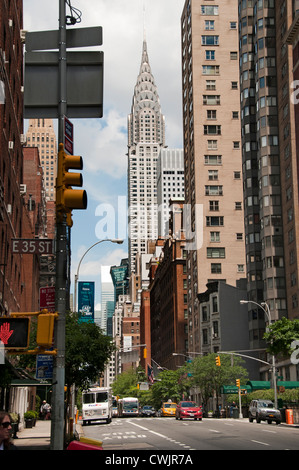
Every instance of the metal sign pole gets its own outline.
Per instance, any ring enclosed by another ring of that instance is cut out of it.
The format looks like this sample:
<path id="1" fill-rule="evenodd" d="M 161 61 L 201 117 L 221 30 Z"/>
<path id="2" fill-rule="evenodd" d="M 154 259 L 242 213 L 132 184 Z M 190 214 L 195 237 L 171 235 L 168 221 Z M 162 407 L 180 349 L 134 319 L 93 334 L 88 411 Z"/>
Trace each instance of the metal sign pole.
<path id="1" fill-rule="evenodd" d="M 65 337 L 66 303 L 67 267 L 67 240 L 66 219 L 65 215 L 62 221 L 56 216 L 56 290 L 55 294 L 56 306 L 56 310 L 59 314 L 55 333 L 55 338 L 57 353 L 53 373 L 53 395 L 52 412 L 51 435 L 51 450 L 64 450 L 64 397 L 65 375 Z M 64 116 L 66 115 L 67 101 L 67 73 L 66 50 L 66 21 L 65 0 L 59 0 L 59 94 L 58 143 L 64 143 Z"/>

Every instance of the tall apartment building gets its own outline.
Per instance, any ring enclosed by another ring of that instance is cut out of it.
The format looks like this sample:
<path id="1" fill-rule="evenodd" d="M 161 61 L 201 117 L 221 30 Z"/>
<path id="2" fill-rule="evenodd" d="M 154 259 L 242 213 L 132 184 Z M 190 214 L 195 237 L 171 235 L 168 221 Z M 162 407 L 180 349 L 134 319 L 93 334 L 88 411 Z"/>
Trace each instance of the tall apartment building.
<path id="1" fill-rule="evenodd" d="M 134 92 L 131 113 L 128 117 L 128 194 L 129 216 L 129 271 L 134 273 L 135 260 L 137 253 L 146 253 L 147 245 L 147 240 L 156 240 L 158 231 L 157 202 L 157 161 L 160 149 L 165 146 L 165 128 L 164 117 L 162 113 L 157 89 L 149 62 L 146 40 L 144 40 L 140 70 Z"/>
<path id="2" fill-rule="evenodd" d="M 265 313 L 253 303 L 268 303 L 272 320 L 277 320 L 283 316 L 298 317 L 298 166 L 295 141 L 296 132 L 293 106 L 290 97 L 292 91 L 291 84 L 293 79 L 292 50 L 286 43 L 286 37 L 293 20 L 293 0 L 269 0 L 259 1 L 239 1 L 240 49 L 240 70 L 242 133 L 242 151 L 244 186 L 244 199 L 246 243 L 248 299 L 253 302 L 248 304 L 249 314 L 250 346 L 255 349 L 263 345 L 262 339 L 265 329 Z"/>
<path id="3" fill-rule="evenodd" d="M 56 196 L 55 187 L 57 171 L 57 146 L 56 137 L 53 125 L 53 119 L 30 119 L 28 130 L 26 135 L 27 145 L 29 147 L 37 147 L 39 150 L 40 159 L 44 174 L 44 183 L 47 201 L 54 201 Z"/>
<path id="4" fill-rule="evenodd" d="M 22 238 L 24 204 L 22 190 L 24 186 L 23 171 L 23 152 L 22 147 L 24 142 L 23 127 L 23 51 L 20 34 L 23 27 L 23 8 L 21 0 L 17 0 L 13 2 L 0 2 L 0 126 L 1 130 L 0 137 L 0 149 L 1 153 L 0 162 L 0 315 L 22 310 L 27 305 L 23 305 L 25 276 L 24 267 L 25 260 L 23 256 L 12 252 L 12 238 Z"/>
<path id="5" fill-rule="evenodd" d="M 193 233 L 202 233 L 202 244 L 195 249 L 187 249 L 187 283 L 189 338 L 189 351 L 200 351 L 202 338 L 200 325 L 201 319 L 198 294 L 205 292 L 207 282 L 219 280 L 236 287 L 236 280 L 245 277 L 245 245 L 242 176 L 239 79 L 238 46 L 238 5 L 235 0 L 209 1 L 186 0 L 181 18 L 182 52 L 183 116 L 185 175 L 185 203 L 191 207 L 190 227 Z M 202 215 L 202 220 L 196 218 L 197 213 Z"/>
<path id="6" fill-rule="evenodd" d="M 166 148 L 161 150 L 158 158 L 157 173 L 157 192 L 158 214 L 158 236 L 168 236 L 169 232 L 169 219 L 170 213 L 169 200 L 176 198 L 184 198 L 184 155 L 182 149 L 172 149 Z"/>

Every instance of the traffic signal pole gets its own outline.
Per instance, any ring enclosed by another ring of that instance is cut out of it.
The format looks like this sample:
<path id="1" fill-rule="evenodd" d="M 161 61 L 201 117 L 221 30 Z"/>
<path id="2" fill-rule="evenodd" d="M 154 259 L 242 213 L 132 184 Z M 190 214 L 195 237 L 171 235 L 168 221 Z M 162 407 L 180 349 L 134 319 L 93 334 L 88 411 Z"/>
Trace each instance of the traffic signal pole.
<path id="1" fill-rule="evenodd" d="M 55 334 L 55 347 L 57 350 L 57 355 L 54 361 L 53 378 L 53 387 L 51 421 L 51 450 L 64 450 L 64 437 L 65 433 L 64 426 L 64 397 L 65 375 L 65 333 L 66 311 L 66 292 L 68 271 L 67 246 L 67 232 L 66 215 L 64 214 L 62 218 L 56 215 L 56 279 L 55 306 L 59 316 L 56 323 Z M 58 143 L 64 143 L 64 120 L 67 110 L 67 76 L 66 47 L 66 9 L 65 0 L 59 0 L 59 81 L 60 87 L 58 129 Z"/>

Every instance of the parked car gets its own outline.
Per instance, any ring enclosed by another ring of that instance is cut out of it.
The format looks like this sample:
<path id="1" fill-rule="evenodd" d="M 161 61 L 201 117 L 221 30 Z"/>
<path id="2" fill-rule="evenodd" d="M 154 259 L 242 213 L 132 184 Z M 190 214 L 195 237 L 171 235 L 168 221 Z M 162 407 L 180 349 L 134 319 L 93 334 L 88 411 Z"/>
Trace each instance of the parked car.
<path id="1" fill-rule="evenodd" d="M 147 416 L 145 417 L 152 416 L 156 416 L 156 411 L 153 407 L 149 405 L 144 405 L 140 412 L 141 416 Z"/>
<path id="2" fill-rule="evenodd" d="M 277 424 L 281 424 L 281 414 L 279 410 L 275 408 L 273 402 L 269 400 L 258 399 L 256 400 L 252 400 L 249 407 L 249 422 L 253 422 L 254 418 L 259 424 L 262 420 L 268 422 L 270 425 L 274 420 Z"/>
<path id="3" fill-rule="evenodd" d="M 162 404 L 161 412 L 161 416 L 167 417 L 171 416 L 175 416 L 177 404 L 173 402 L 169 401 Z"/>
<path id="4" fill-rule="evenodd" d="M 191 401 L 182 401 L 178 403 L 176 410 L 176 419 L 191 418 L 195 420 L 202 420 L 203 413 L 202 412 L 202 407 L 196 404 L 195 402 Z"/>

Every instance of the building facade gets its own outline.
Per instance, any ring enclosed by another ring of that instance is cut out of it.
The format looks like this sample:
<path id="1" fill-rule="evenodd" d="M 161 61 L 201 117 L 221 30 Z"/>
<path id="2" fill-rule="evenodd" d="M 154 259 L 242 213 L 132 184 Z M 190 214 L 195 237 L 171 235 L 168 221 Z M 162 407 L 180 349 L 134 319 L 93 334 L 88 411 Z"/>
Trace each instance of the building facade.
<path id="1" fill-rule="evenodd" d="M 202 339 L 200 328 L 200 312 L 198 298 L 199 293 L 205 292 L 207 283 L 214 280 L 223 281 L 234 287 L 238 279 L 244 278 L 246 274 L 244 219 L 242 174 L 239 79 L 238 46 L 238 4 L 233 0 L 224 0 L 217 4 L 190 0 L 186 0 L 181 18 L 182 52 L 183 120 L 185 176 L 185 204 L 190 208 L 189 225 L 192 233 L 200 237 L 195 246 L 187 250 L 189 346 L 189 350 L 200 352 Z"/>
<path id="2" fill-rule="evenodd" d="M 157 192 L 158 214 L 158 236 L 169 236 L 169 220 L 170 212 L 169 201 L 174 198 L 184 198 L 184 155 L 182 149 L 170 149 L 166 148 L 161 150 L 158 158 L 157 173 Z"/>
<path id="3" fill-rule="evenodd" d="M 160 149 L 165 146 L 165 128 L 164 117 L 162 113 L 157 89 L 149 62 L 146 40 L 143 44 L 142 59 L 139 73 L 134 91 L 131 113 L 128 117 L 128 184 L 129 226 L 128 230 L 129 242 L 129 271 L 134 273 L 135 265 L 135 260 L 137 253 L 143 254 L 147 252 L 147 240 L 156 240 L 158 232 L 157 201 L 157 162 Z"/>

